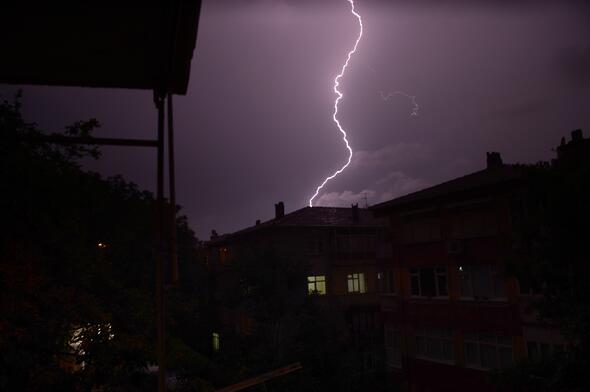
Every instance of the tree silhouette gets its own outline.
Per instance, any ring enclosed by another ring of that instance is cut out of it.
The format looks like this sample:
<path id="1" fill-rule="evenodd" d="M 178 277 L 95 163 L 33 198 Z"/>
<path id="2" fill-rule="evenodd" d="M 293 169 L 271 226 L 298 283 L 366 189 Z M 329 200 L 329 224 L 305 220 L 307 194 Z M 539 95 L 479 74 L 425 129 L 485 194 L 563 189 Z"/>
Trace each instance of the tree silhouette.
<path id="1" fill-rule="evenodd" d="M 114 390 L 145 390 L 153 380 L 146 370 L 148 365 L 155 362 L 154 344 L 155 338 L 154 292 L 155 262 L 155 201 L 153 195 L 118 176 L 105 179 L 98 174 L 81 170 L 80 158 L 100 158 L 100 151 L 95 147 L 73 145 L 63 146 L 49 144 L 36 137 L 42 134 L 35 123 L 27 123 L 22 117 L 19 95 L 13 102 L 3 101 L 0 105 L 0 228 L 0 390 L 87 390 L 98 387 Z M 196 240 L 184 216 L 177 220 L 181 282 L 170 294 L 169 312 L 170 368 L 178 374 L 182 385 L 198 384 L 206 387 L 211 364 L 199 352 L 203 346 L 202 332 L 205 328 L 199 317 L 206 302 L 205 275 L 196 260 Z M 91 136 L 93 130 L 100 126 L 97 120 L 92 119 L 67 126 L 63 136 Z"/>

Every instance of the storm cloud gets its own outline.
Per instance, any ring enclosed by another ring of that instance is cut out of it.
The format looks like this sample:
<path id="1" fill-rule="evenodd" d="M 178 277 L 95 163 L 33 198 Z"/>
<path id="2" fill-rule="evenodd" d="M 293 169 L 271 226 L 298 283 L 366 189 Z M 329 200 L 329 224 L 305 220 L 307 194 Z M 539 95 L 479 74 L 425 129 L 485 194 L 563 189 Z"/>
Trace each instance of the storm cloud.
<path id="1" fill-rule="evenodd" d="M 500 151 L 505 162 L 534 162 L 552 157 L 552 148 L 573 129 L 582 128 L 590 133 L 588 66 L 588 7 L 581 2 L 407 1 L 355 0 L 365 26 L 365 34 L 341 84 L 345 96 L 340 105 L 340 118 L 355 152 L 351 166 L 319 194 L 318 205 L 374 204 L 485 167 L 485 151 Z M 356 36 L 358 27 L 346 0 L 296 1 L 204 0 L 188 95 L 175 99 L 175 120 L 177 140 L 177 198 L 199 236 L 205 239 L 211 229 L 226 233 L 272 217 L 274 202 L 285 201 L 287 212 L 305 206 L 320 182 L 345 162 L 348 154 L 331 117 L 334 103 L 333 80 Z M 147 138 L 155 136 L 155 112 L 150 92 L 68 88 L 24 87 L 24 109 L 26 117 L 51 130 L 80 119 L 96 116 L 103 125 L 98 135 Z M 85 163 L 88 168 L 110 175 L 120 173 L 144 187 L 154 189 L 155 156 L 150 150 L 105 148 L 103 161 Z M 417 98 L 418 116 L 412 116 L 412 102 L 402 95 L 384 101 L 380 92 L 402 91 Z M 5 98 L 15 92 L 15 86 L 2 86 L 0 91 Z"/>

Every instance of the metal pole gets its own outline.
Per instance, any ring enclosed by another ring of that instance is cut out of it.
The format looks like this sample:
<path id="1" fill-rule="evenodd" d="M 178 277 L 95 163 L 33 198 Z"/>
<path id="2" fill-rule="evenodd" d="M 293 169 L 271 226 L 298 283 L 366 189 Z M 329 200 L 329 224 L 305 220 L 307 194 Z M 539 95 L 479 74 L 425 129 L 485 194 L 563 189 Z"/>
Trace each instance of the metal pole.
<path id="1" fill-rule="evenodd" d="M 168 146 L 169 180 L 170 216 L 170 240 L 171 284 L 176 284 L 178 280 L 178 268 L 177 245 L 176 214 L 175 181 L 174 139 L 173 108 L 173 101 L 172 94 L 168 94 L 167 98 L 168 130 Z"/>
<path id="2" fill-rule="evenodd" d="M 138 139 L 112 138 L 92 137 L 75 137 L 59 135 L 45 135 L 23 136 L 19 136 L 19 139 L 34 142 L 45 142 L 65 145 L 74 144 L 100 145 L 121 146 L 150 147 L 158 147 L 158 140 Z"/>
<path id="3" fill-rule="evenodd" d="M 166 392 L 165 342 L 165 319 L 164 296 L 164 271 L 163 267 L 164 261 L 164 237 L 163 233 L 164 223 L 164 208 L 163 192 L 164 186 L 163 182 L 164 176 L 164 115 L 164 95 L 156 93 L 154 98 L 158 112 L 157 178 L 157 238 L 156 267 L 156 300 L 157 348 L 158 370 L 158 392 Z"/>

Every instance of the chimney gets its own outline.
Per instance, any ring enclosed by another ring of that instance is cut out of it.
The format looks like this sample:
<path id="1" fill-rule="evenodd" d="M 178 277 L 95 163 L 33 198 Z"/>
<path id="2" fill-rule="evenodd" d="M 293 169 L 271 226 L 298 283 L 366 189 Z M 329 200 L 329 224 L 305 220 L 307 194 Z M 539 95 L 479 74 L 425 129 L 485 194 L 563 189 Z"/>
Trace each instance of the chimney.
<path id="1" fill-rule="evenodd" d="M 284 217 L 284 204 L 282 201 L 276 204 L 275 205 L 275 219 L 281 218 Z"/>
<path id="2" fill-rule="evenodd" d="M 583 134 L 581 129 L 577 129 L 571 132 L 571 136 L 572 142 L 578 142 L 583 140 Z"/>
<path id="3" fill-rule="evenodd" d="M 211 234 L 210 239 L 213 240 L 217 239 L 218 237 L 218 232 L 217 234 L 216 230 L 211 230 Z"/>
<path id="4" fill-rule="evenodd" d="M 499 152 L 487 152 L 487 169 L 502 167 L 503 166 L 503 162 L 501 156 Z"/>
<path id="5" fill-rule="evenodd" d="M 351 205 L 352 214 L 352 218 L 353 222 L 359 222 L 359 212 L 358 203 Z"/>
<path id="6" fill-rule="evenodd" d="M 260 225 L 261 222 L 259 218 L 258 220 L 255 221 L 255 224 L 256 226 Z"/>

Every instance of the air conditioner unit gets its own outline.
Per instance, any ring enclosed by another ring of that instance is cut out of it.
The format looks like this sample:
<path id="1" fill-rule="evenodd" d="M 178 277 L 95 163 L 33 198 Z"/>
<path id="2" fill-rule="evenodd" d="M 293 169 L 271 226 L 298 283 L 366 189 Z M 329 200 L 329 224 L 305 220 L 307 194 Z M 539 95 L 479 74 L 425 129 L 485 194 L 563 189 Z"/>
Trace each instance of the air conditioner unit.
<path id="1" fill-rule="evenodd" d="M 447 253 L 450 254 L 459 254 L 463 252 L 463 243 L 459 240 L 451 240 L 447 242 Z"/>

